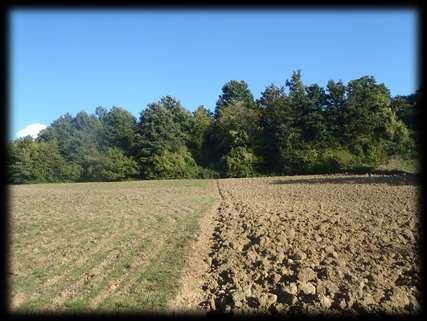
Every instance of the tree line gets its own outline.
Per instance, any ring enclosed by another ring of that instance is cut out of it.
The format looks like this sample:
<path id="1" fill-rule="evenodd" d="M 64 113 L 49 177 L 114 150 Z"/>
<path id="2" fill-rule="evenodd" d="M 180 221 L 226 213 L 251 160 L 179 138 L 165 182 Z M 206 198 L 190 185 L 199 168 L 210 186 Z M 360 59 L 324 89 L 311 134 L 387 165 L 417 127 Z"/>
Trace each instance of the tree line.
<path id="1" fill-rule="evenodd" d="M 213 112 L 201 105 L 193 113 L 184 108 L 174 97 L 166 96 L 148 105 L 140 114 L 138 119 L 122 107 L 113 107 L 109 110 L 98 106 L 94 114 L 79 112 L 74 117 L 68 113 L 55 120 L 34 139 L 30 136 L 17 139 L 9 143 L 8 153 L 9 183 L 103 181 L 116 181 L 134 179 L 213 178 L 220 177 L 249 177 L 263 175 L 281 175 L 326 173 L 376 168 L 392 157 L 399 157 L 407 160 L 416 159 L 419 142 L 415 120 L 419 117 L 419 92 L 406 96 L 391 97 L 389 89 L 383 84 L 378 84 L 373 76 L 365 76 L 345 83 L 330 80 L 325 88 L 315 84 L 304 86 L 300 71 L 294 71 L 291 77 L 282 86 L 270 85 L 262 92 L 259 99 L 255 99 L 245 81 L 231 80 L 224 85 Z"/>

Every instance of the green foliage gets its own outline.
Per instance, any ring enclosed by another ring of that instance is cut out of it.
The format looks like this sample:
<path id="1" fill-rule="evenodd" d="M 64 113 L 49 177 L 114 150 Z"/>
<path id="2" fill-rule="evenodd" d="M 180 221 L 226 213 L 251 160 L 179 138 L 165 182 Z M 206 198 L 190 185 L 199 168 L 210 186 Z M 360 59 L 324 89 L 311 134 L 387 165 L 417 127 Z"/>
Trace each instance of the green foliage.
<path id="1" fill-rule="evenodd" d="M 274 85 L 270 85 L 261 93 L 261 97 L 258 101 L 258 106 L 261 111 L 260 120 L 260 126 L 259 145 L 258 154 L 263 155 L 264 162 L 261 167 L 261 168 L 265 173 L 272 172 L 278 173 L 281 166 L 281 161 L 278 156 L 280 151 L 280 146 L 290 124 L 290 120 L 287 116 L 288 104 L 288 100 L 283 87 L 280 88 Z"/>
<path id="2" fill-rule="evenodd" d="M 159 154 L 154 156 L 153 161 L 151 168 L 147 172 L 147 178 L 152 179 L 168 179 L 189 178 L 193 178 L 198 177 L 199 169 L 190 152 L 184 148 L 182 148 L 175 151 L 170 151 L 166 150 Z"/>
<path id="3" fill-rule="evenodd" d="M 252 95 L 247 87 L 247 83 L 236 81 L 232 81 L 223 86 L 223 94 L 218 100 L 214 123 L 207 129 L 205 143 L 202 148 L 205 153 L 214 167 L 219 170 L 224 170 L 224 159 L 230 153 L 231 149 L 238 147 L 251 148 L 255 148 L 259 134 L 259 123 L 260 111 L 255 106 Z"/>
<path id="4" fill-rule="evenodd" d="M 86 153 L 79 159 L 79 163 L 82 168 L 80 179 L 83 181 L 102 181 L 103 179 L 101 172 L 103 169 L 103 163 L 102 154 L 95 148 L 86 149 Z"/>
<path id="5" fill-rule="evenodd" d="M 75 142 L 73 138 L 75 129 L 73 127 L 73 117 L 67 113 L 56 120 L 49 126 L 41 131 L 38 136 L 37 141 L 45 141 L 43 142 L 52 141 L 57 141 L 59 150 L 61 154 L 68 160 L 72 159 L 74 155 L 75 150 L 74 149 Z"/>
<path id="6" fill-rule="evenodd" d="M 223 159 L 225 174 L 228 177 L 249 177 L 255 174 L 254 166 L 256 159 L 255 155 L 244 147 L 240 146 L 236 147 L 233 147 L 227 155 Z"/>
<path id="7" fill-rule="evenodd" d="M 215 118 L 218 118 L 220 112 L 222 108 L 228 106 L 233 105 L 237 103 L 240 103 L 248 107 L 254 107 L 255 105 L 254 97 L 248 87 L 248 85 L 245 81 L 241 80 L 240 81 L 236 80 L 231 80 L 225 84 L 222 88 L 222 95 L 220 95 L 216 105 L 215 112 Z"/>
<path id="8" fill-rule="evenodd" d="M 416 126 L 416 122 L 417 112 L 415 103 L 415 99 L 410 96 L 397 96 L 392 99 L 391 103 L 391 107 L 395 113 L 399 120 L 401 120 L 405 124 L 408 129 L 415 130 Z"/>
<path id="9" fill-rule="evenodd" d="M 220 176 L 218 172 L 209 168 L 200 167 L 199 165 L 197 178 L 206 179 L 210 179 L 219 178 Z"/>
<path id="10" fill-rule="evenodd" d="M 319 155 L 319 159 L 315 168 L 316 172 L 325 173 L 345 171 L 349 171 L 352 167 L 356 166 L 358 162 L 356 156 L 348 150 L 344 148 L 327 148 Z"/>
<path id="11" fill-rule="evenodd" d="M 90 115 L 85 112 L 80 112 L 74 117 L 68 114 L 61 117 L 45 129 L 41 131 L 37 140 L 39 142 L 45 142 L 56 141 L 60 152 L 66 161 L 75 163 L 81 166 L 84 163 L 88 153 L 95 149 L 99 149 L 102 143 L 102 122 L 94 115 Z"/>
<path id="12" fill-rule="evenodd" d="M 119 148 L 128 155 L 130 155 L 135 142 L 136 128 L 137 130 L 136 118 L 123 108 L 119 107 L 114 107 L 109 111 L 99 108 L 97 110 L 98 117 L 102 123 L 102 133 L 103 145 L 107 147 L 115 147 Z"/>
<path id="13" fill-rule="evenodd" d="M 9 179 L 11 183 L 28 183 L 47 182 L 74 181 L 78 179 L 80 174 L 79 167 L 74 164 L 67 163 L 59 153 L 57 144 L 54 141 L 50 142 L 34 142 L 31 137 L 27 136 L 12 143 L 9 147 Z"/>
<path id="14" fill-rule="evenodd" d="M 213 118 L 210 112 L 203 106 L 199 106 L 193 114 L 194 119 L 194 123 L 191 129 L 191 137 L 189 145 L 189 149 L 190 149 L 196 161 L 200 163 L 207 162 L 204 156 L 203 145 L 204 142 L 208 133 L 209 128 L 212 124 Z"/>
<path id="15" fill-rule="evenodd" d="M 398 171 L 402 171 L 410 173 L 420 173 L 421 171 L 420 165 L 420 161 L 415 159 L 405 159 L 399 156 L 393 156 L 385 163 L 378 168 L 379 169 L 383 171 L 391 171 L 389 172 Z"/>
<path id="16" fill-rule="evenodd" d="M 223 86 L 213 114 L 202 105 L 191 114 L 174 97 L 166 96 L 149 105 L 141 112 L 138 120 L 124 108 L 114 107 L 109 110 L 102 107 L 96 108 L 95 114 L 80 112 L 74 117 L 69 114 L 61 116 L 40 133 L 36 141 L 29 137 L 18 139 L 10 143 L 8 165 L 10 183 L 77 181 L 113 181 L 130 179 L 185 178 L 216 178 L 220 175 L 226 177 L 248 177 L 258 175 L 320 173 L 380 168 L 395 158 L 401 160 L 396 164 L 413 164 L 420 157 L 416 151 L 420 148 L 422 127 L 416 122 L 420 115 L 420 91 L 413 95 L 392 97 L 384 84 L 378 84 L 373 76 L 365 76 L 346 83 L 329 80 L 325 89 L 314 83 L 305 87 L 300 70 L 294 72 L 284 86 L 268 85 L 256 102 L 245 81 L 231 80 Z"/>
<path id="17" fill-rule="evenodd" d="M 258 125 L 259 119 L 259 114 L 258 110 L 249 108 L 241 103 L 236 103 L 236 104 L 225 106 L 221 109 L 217 121 L 220 130 L 226 142 L 225 152 L 226 152 L 231 148 L 238 146 L 243 146 L 252 145 L 258 134 L 259 129 Z"/>
<path id="18" fill-rule="evenodd" d="M 130 178 L 136 178 L 139 172 L 138 166 L 136 161 L 128 157 L 118 148 L 114 147 L 115 148 L 108 148 L 105 154 L 102 158 L 102 164 L 100 172 L 100 176 L 103 180 L 114 181 L 124 180 Z"/>
<path id="19" fill-rule="evenodd" d="M 182 107 L 180 102 L 171 97 L 167 96 L 162 98 L 159 102 L 151 104 L 141 114 L 140 120 L 138 124 L 138 133 L 137 138 L 138 142 L 136 150 L 136 156 L 142 171 L 141 174 L 143 178 L 151 178 L 158 173 L 156 166 L 159 166 L 159 160 L 165 152 L 176 152 L 190 144 L 191 138 L 191 129 L 194 121 L 192 115 Z"/>
<path id="20" fill-rule="evenodd" d="M 378 145 L 370 144 L 372 145 L 367 145 L 365 146 L 363 156 L 361 160 L 361 167 L 363 167 L 375 169 L 382 164 L 387 160 L 387 156 L 384 145 Z"/>

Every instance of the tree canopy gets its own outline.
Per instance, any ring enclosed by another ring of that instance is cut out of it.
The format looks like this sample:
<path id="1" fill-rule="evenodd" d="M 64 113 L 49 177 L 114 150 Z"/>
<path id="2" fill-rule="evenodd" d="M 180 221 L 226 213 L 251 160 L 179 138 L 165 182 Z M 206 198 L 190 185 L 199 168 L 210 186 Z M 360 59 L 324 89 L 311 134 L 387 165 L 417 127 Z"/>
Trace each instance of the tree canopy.
<path id="1" fill-rule="evenodd" d="M 335 172 L 362 168 L 375 169 L 392 158 L 415 159 L 420 142 L 416 120 L 420 116 L 419 102 L 420 92 L 405 96 L 391 96 L 388 88 L 383 84 L 377 83 L 374 77 L 366 76 L 347 82 L 329 80 L 325 88 L 316 84 L 304 85 L 299 69 L 280 86 L 270 83 L 256 100 L 244 80 L 231 80 L 224 85 L 213 113 L 202 104 L 190 113 L 176 98 L 169 96 L 161 97 L 159 101 L 151 103 L 141 112 L 138 119 L 122 107 L 114 106 L 109 110 L 99 105 L 93 115 L 83 111 L 73 116 L 67 113 L 54 121 L 34 139 L 29 136 L 9 142 L 8 154 L 9 183 L 67 182 L 80 181 L 113 181 L 136 179 L 206 178 L 219 177 L 249 177 L 259 175 L 274 175 Z"/>

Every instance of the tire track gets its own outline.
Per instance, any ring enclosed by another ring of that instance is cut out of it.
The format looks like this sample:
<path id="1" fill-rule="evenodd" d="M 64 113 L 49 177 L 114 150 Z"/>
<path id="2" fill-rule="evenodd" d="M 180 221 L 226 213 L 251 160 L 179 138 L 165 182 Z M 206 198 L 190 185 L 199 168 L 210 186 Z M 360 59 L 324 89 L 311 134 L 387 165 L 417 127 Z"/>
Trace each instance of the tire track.
<path id="1" fill-rule="evenodd" d="M 90 302 L 89 307 L 91 310 L 95 310 L 102 304 L 104 300 L 111 296 L 115 293 L 121 295 L 126 296 L 128 292 L 139 279 L 144 270 L 148 267 L 152 259 L 158 257 L 166 245 L 169 245 L 169 241 L 164 238 L 154 239 L 155 248 L 150 250 L 148 255 L 138 257 L 133 265 L 134 268 L 118 279 L 113 280 Z M 168 206 L 167 209 L 174 213 L 178 212 L 179 216 L 185 217 L 201 210 L 199 206 L 195 207 L 189 205 L 185 206 L 181 206 L 171 207 Z M 177 217 L 177 225 L 174 225 L 169 234 L 173 235 L 177 229 L 181 224 L 180 220 Z M 169 233 L 161 233 L 162 236 Z"/>
<path id="2" fill-rule="evenodd" d="M 132 263 L 132 267 L 126 274 L 122 274 L 120 278 L 112 280 L 105 286 L 105 288 L 98 293 L 95 298 L 90 301 L 88 306 L 89 310 L 96 310 L 101 303 L 107 298 L 118 292 L 121 293 L 126 293 L 130 287 L 134 284 L 139 277 L 139 273 L 135 273 L 144 269 L 150 262 L 152 258 L 158 255 L 162 248 L 164 244 L 164 239 L 159 239 L 154 241 L 155 244 L 157 244 L 154 250 L 155 251 L 151 250 L 149 255 L 142 255 L 138 256 L 134 262 Z"/>
<path id="3" fill-rule="evenodd" d="M 51 304 L 46 307 L 46 310 L 59 311 L 63 310 L 65 301 L 71 297 L 76 295 L 77 291 L 85 284 L 94 276 L 98 276 L 106 273 L 109 268 L 111 268 L 115 261 L 119 256 L 121 252 L 118 248 L 114 250 L 113 249 L 102 262 L 88 271 L 83 273 L 79 280 L 68 287 L 61 292 L 58 297 L 54 298 Z"/>
<path id="4" fill-rule="evenodd" d="M 24 300 L 19 301 L 19 305 L 14 308 L 19 308 L 23 303 L 28 304 L 40 297 L 44 295 L 46 289 L 50 289 L 55 285 L 61 282 L 75 270 L 83 267 L 91 258 L 108 244 L 117 239 L 117 237 L 122 237 L 121 233 L 111 233 L 107 231 L 100 237 L 101 241 L 99 241 L 96 246 L 91 248 L 88 253 L 85 253 L 85 255 L 80 255 L 78 259 L 74 261 L 70 268 L 63 272 L 59 275 L 55 275 L 49 278 L 28 297 Z M 103 236 L 107 235 L 110 237 L 104 238 Z M 68 262 L 65 260 L 64 264 Z"/>

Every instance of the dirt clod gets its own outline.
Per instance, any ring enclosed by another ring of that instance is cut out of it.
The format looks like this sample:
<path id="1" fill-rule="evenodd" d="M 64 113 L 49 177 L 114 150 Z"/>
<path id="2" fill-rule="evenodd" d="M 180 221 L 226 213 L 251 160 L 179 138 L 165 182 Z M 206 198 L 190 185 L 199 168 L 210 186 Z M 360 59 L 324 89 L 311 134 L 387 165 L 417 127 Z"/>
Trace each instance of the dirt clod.
<path id="1" fill-rule="evenodd" d="M 205 284 L 218 284 L 204 293 L 207 301 L 214 299 L 220 302 L 230 296 L 232 301 L 231 308 L 234 312 L 265 311 L 269 313 L 366 312 L 411 312 L 419 310 L 421 297 L 418 293 L 420 283 L 417 235 L 415 228 L 419 222 L 418 197 L 418 186 L 411 182 L 400 182 L 398 177 L 390 178 L 372 175 L 369 181 L 358 175 L 326 175 L 322 176 L 297 176 L 291 177 L 218 180 L 218 185 L 222 200 L 215 219 L 218 228 L 210 244 L 211 269 L 203 276 Z M 211 306 L 205 310 L 224 310 L 220 307 Z M 233 271 L 231 276 L 223 271 Z"/>
<path id="2" fill-rule="evenodd" d="M 316 289 L 314 285 L 312 283 L 308 282 L 304 282 L 300 283 L 298 288 L 305 294 L 309 295 L 310 294 L 314 294 L 316 293 Z"/>

